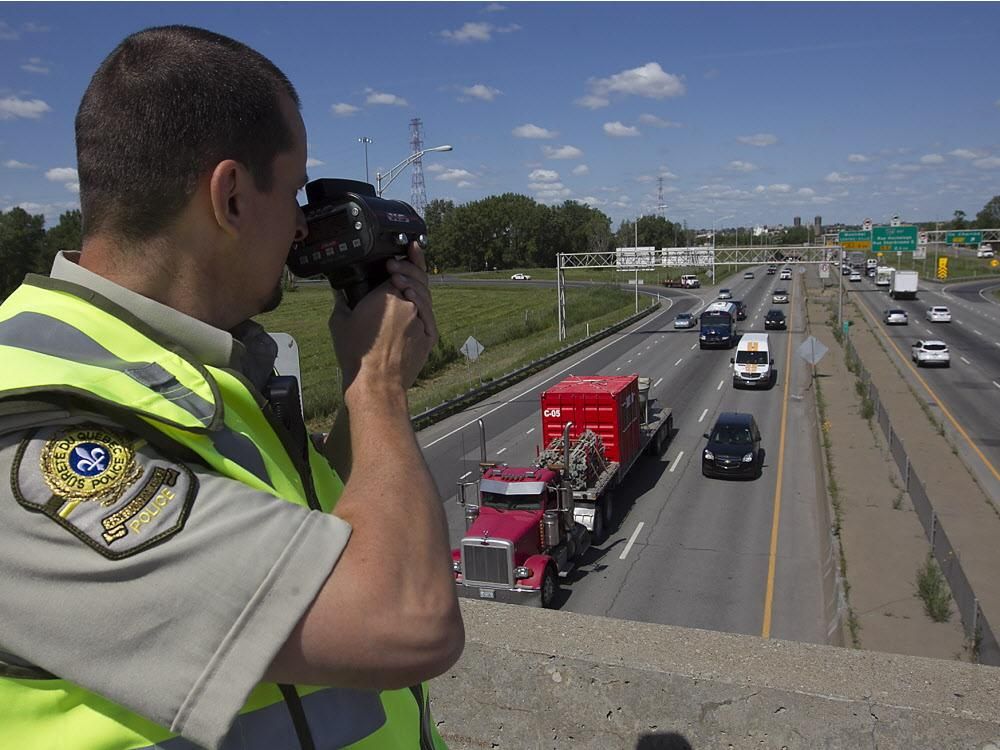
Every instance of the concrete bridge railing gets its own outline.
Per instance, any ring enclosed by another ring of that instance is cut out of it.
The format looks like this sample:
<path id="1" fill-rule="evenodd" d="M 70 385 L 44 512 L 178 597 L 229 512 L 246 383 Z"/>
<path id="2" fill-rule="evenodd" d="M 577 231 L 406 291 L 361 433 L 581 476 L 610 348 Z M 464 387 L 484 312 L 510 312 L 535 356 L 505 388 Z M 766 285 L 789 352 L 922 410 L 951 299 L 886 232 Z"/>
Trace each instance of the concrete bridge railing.
<path id="1" fill-rule="evenodd" d="M 432 682 L 433 716 L 452 750 L 487 748 L 506 750 L 740 748 L 864 748 L 920 750 L 1000 750 L 1000 668 L 964 663 L 791 642 L 626 621 L 476 601 L 462 601 L 468 638 L 464 655 L 453 670 Z"/>

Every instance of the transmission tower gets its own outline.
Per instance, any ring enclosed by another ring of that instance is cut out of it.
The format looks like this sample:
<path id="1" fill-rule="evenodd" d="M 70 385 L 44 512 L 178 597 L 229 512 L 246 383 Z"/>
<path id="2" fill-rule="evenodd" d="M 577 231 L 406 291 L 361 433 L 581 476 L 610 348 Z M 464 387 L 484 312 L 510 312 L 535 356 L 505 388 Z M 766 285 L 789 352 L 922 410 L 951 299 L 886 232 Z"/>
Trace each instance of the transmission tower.
<path id="1" fill-rule="evenodd" d="M 663 209 L 667 207 L 664 203 L 663 194 L 663 177 L 659 175 L 658 180 L 658 191 L 657 214 L 659 216 L 662 218 L 663 214 Z"/>
<path id="2" fill-rule="evenodd" d="M 411 186 L 411 204 L 417 213 L 423 217 L 427 202 L 424 177 L 422 167 L 422 158 L 416 158 L 412 165 Z M 417 154 L 423 150 L 422 127 L 422 122 L 418 117 L 410 120 L 410 136 L 411 154 Z"/>

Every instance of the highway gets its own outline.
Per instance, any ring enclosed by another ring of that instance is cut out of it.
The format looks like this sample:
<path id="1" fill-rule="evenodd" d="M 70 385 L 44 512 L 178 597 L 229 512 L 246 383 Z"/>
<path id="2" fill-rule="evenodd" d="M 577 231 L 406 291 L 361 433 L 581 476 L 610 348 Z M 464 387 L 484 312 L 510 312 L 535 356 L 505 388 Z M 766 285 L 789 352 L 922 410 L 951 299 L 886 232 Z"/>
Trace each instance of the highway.
<path id="1" fill-rule="evenodd" d="M 860 302 L 897 348 L 893 353 L 899 358 L 899 364 L 919 395 L 934 406 L 940 403 L 941 418 L 970 469 L 991 498 L 1000 498 L 1000 431 L 997 426 L 996 411 L 1000 406 L 1000 307 L 988 293 L 999 286 L 996 279 L 942 286 L 921 281 L 917 300 L 891 300 L 884 287 L 879 290 L 867 279 L 860 283 L 844 284 L 853 288 L 849 294 Z M 910 358 L 910 347 L 916 339 L 939 339 L 949 345 L 952 365 L 948 368 L 915 367 Z M 929 323 L 925 317 L 926 309 L 933 305 L 947 305 L 952 313 L 952 323 Z M 886 326 L 882 319 L 885 308 L 906 309 L 909 320 L 907 325 Z"/>
<path id="2" fill-rule="evenodd" d="M 789 332 L 771 331 L 772 352 L 778 372 L 777 386 L 767 391 L 735 391 L 731 384 L 731 350 L 699 350 L 697 329 L 676 332 L 671 325 L 676 312 L 697 312 L 715 297 L 715 290 L 666 290 L 665 309 L 479 405 L 422 431 L 418 437 L 444 500 L 454 546 L 465 532 L 462 509 L 456 502 L 456 482 L 476 479 L 479 459 L 478 417 L 486 422 L 489 460 L 525 465 L 535 457 L 540 426 L 539 393 L 569 374 L 639 374 L 652 378 L 652 399 L 673 409 L 676 433 L 660 460 L 646 457 L 617 491 L 618 514 L 606 542 L 594 548 L 564 583 L 557 604 L 562 610 L 620 618 L 820 643 L 828 642 L 822 603 L 820 540 L 828 532 L 820 519 L 820 490 L 814 409 L 809 387 L 808 365 L 788 352 L 804 338 L 801 281 L 781 282 L 757 267 L 755 280 L 737 277 L 719 283 L 748 305 L 748 319 L 741 324 L 741 331 L 761 331 L 773 287 L 793 289 L 791 305 L 782 305 L 791 321 Z M 704 438 L 720 411 L 752 411 L 759 424 L 767 457 L 762 478 L 752 481 L 728 481 L 703 478 L 699 464 Z"/>

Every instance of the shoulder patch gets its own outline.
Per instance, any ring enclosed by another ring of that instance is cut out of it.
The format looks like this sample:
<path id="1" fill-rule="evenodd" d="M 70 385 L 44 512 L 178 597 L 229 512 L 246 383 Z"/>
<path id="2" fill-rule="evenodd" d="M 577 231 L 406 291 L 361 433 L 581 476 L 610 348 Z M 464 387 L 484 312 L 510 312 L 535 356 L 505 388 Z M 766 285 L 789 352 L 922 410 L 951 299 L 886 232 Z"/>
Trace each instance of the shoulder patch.
<path id="1" fill-rule="evenodd" d="M 197 492 L 197 477 L 184 465 L 164 458 L 151 451 L 143 440 L 93 423 L 70 426 L 42 428 L 28 435 L 20 444 L 12 467 L 11 484 L 15 498 L 22 507 L 45 515 L 108 559 L 120 559 L 137 554 L 177 534 L 183 527 Z"/>

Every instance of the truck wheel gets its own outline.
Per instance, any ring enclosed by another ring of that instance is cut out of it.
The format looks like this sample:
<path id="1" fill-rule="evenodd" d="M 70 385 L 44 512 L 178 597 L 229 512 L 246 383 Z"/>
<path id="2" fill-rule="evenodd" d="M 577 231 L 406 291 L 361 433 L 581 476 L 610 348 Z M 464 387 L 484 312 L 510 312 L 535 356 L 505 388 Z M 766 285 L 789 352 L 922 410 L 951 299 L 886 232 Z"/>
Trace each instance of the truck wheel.
<path id="1" fill-rule="evenodd" d="M 610 530 L 613 524 L 615 512 L 614 501 L 614 496 L 612 492 L 606 493 L 603 501 L 604 521 L 605 530 Z"/>
<path id="2" fill-rule="evenodd" d="M 553 608 L 559 589 L 559 581 L 551 566 L 548 566 L 544 572 L 541 584 L 541 606 L 544 608 Z"/>
<path id="3" fill-rule="evenodd" d="M 597 504 L 593 518 L 592 543 L 599 544 L 603 542 L 605 538 L 605 504 L 603 500 Z"/>

